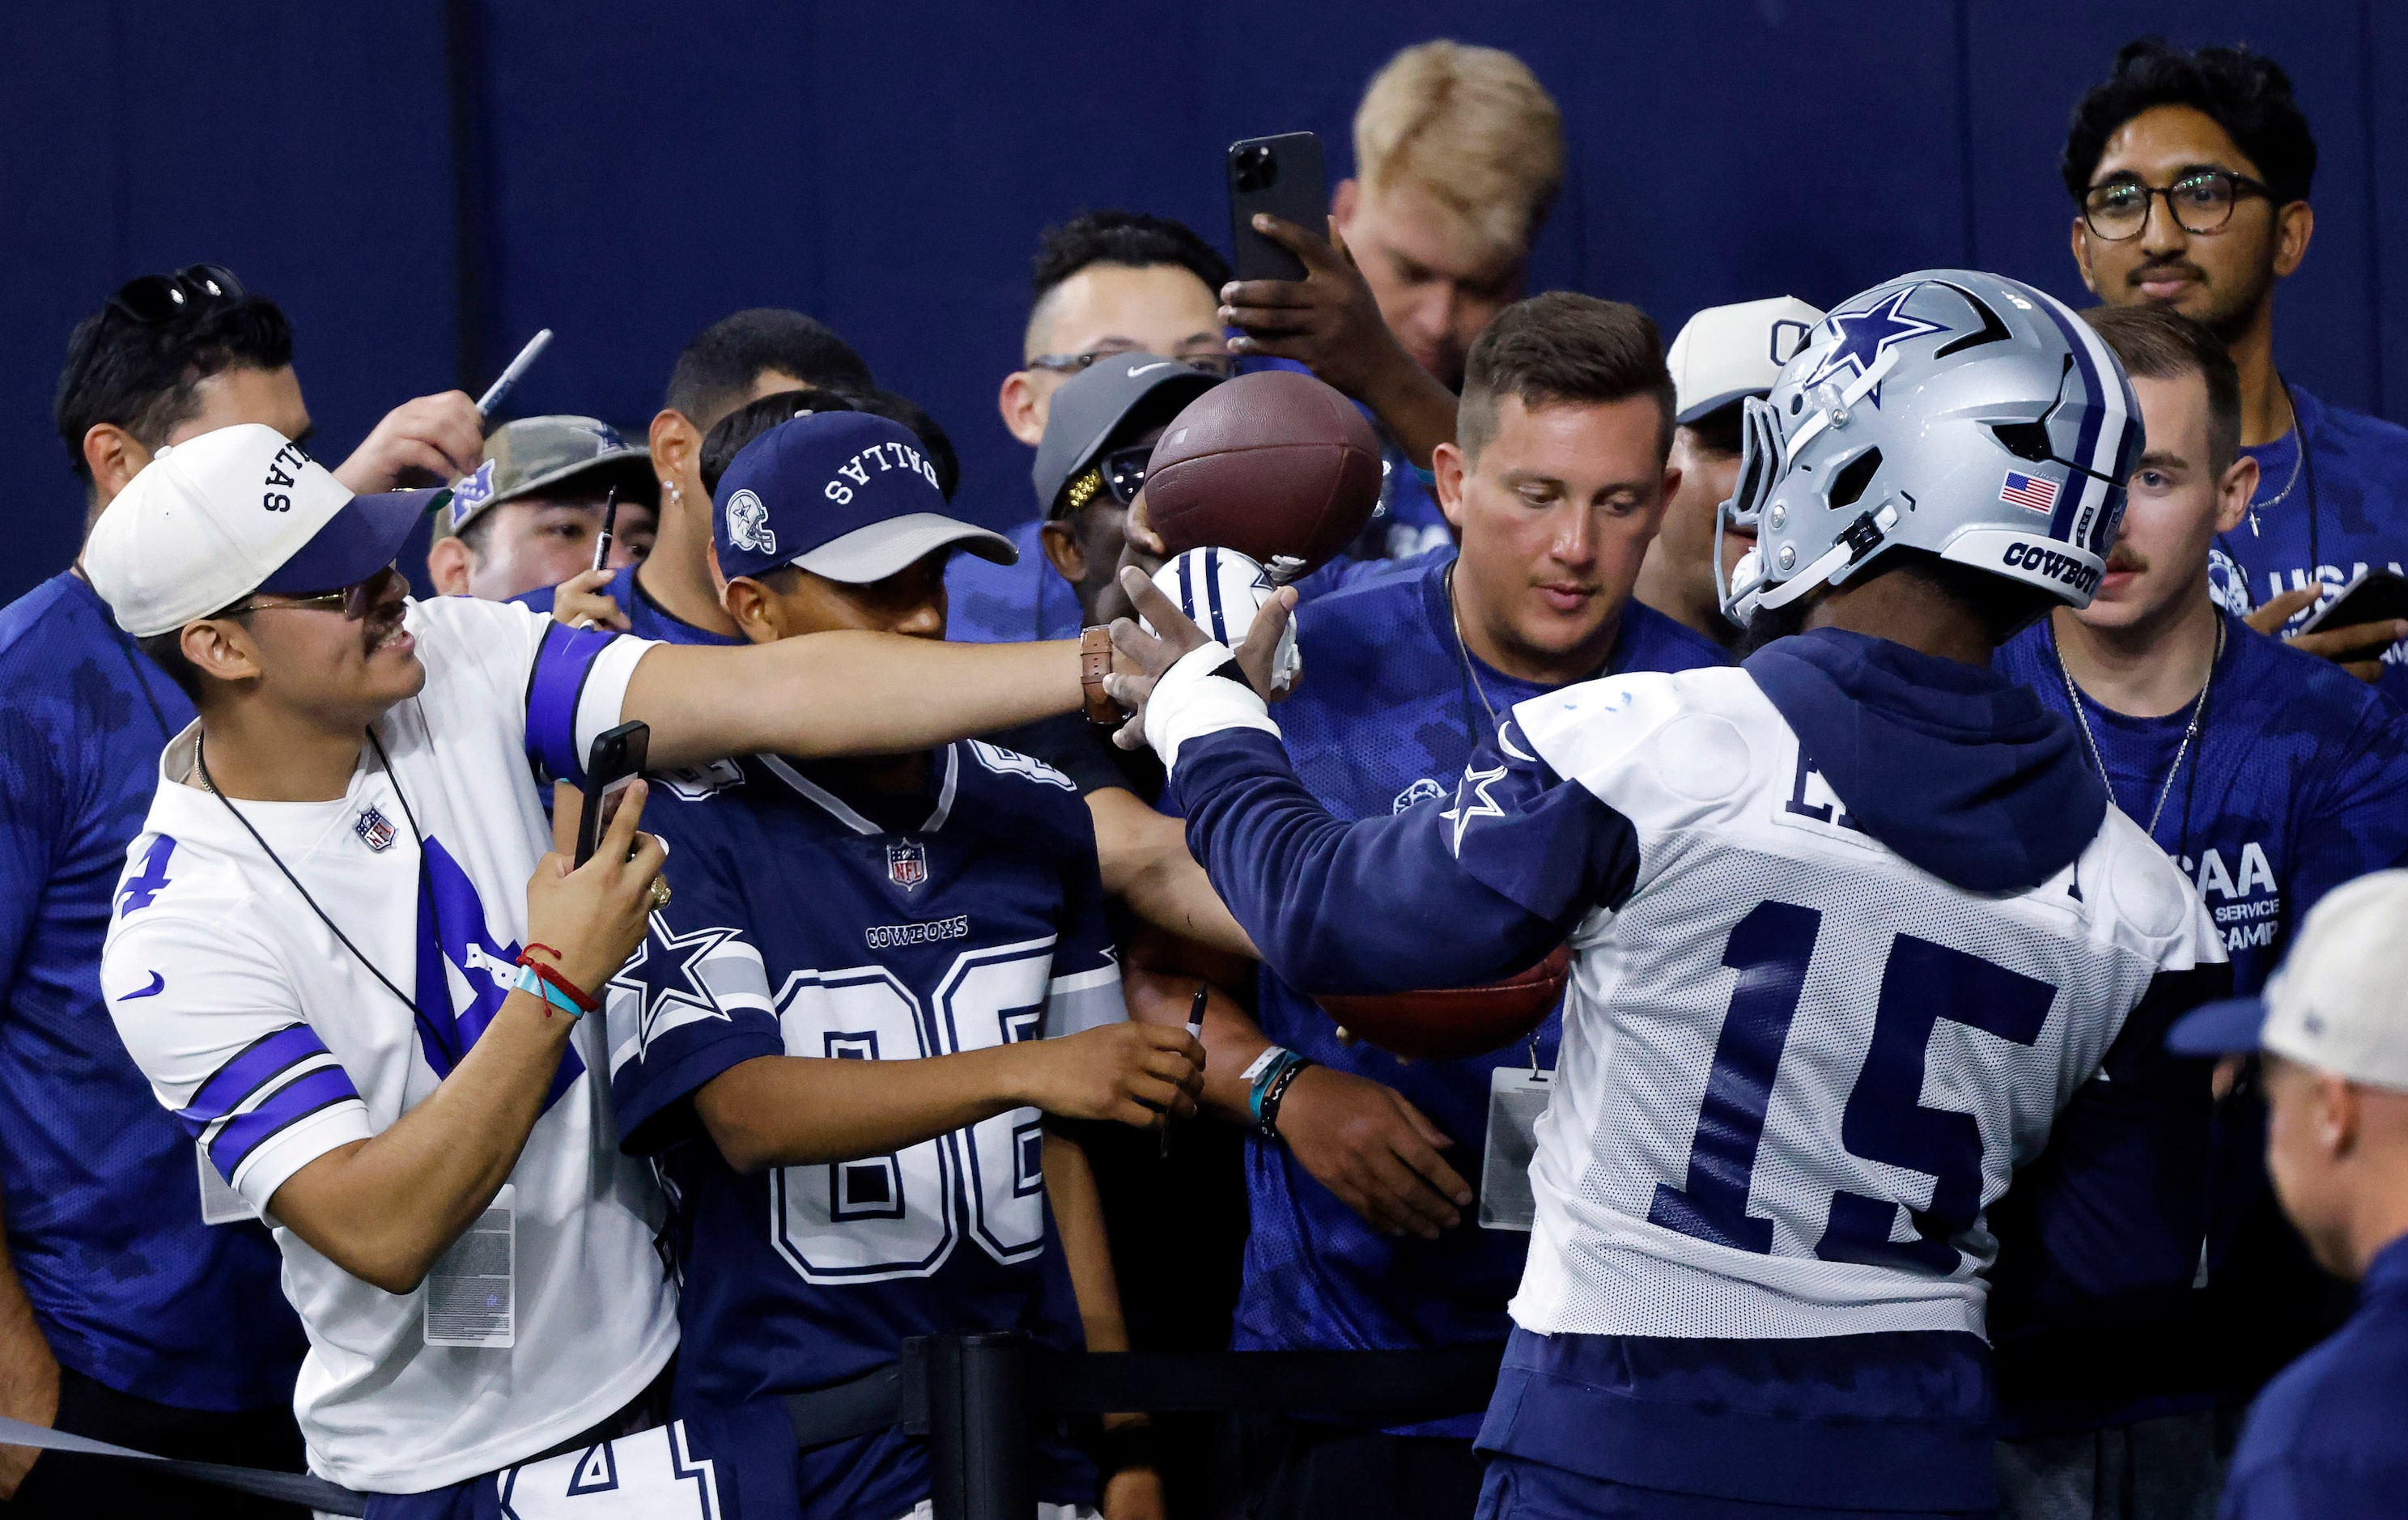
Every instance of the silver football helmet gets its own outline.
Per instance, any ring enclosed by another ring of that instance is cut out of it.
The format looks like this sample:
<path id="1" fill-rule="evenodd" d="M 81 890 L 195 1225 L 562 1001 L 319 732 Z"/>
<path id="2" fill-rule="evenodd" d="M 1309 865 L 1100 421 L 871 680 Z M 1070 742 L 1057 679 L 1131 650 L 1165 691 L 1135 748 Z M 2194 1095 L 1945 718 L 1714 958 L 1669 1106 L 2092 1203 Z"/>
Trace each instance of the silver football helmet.
<path id="1" fill-rule="evenodd" d="M 1717 515 L 1715 569 L 1724 612 L 1737 624 L 1856 575 L 1889 548 L 1909 547 L 2047 590 L 2075 608 L 2089 605 L 2125 508 L 2125 481 L 2143 449 L 2140 411 L 2122 366 L 2096 332 L 2056 298 L 2014 280 L 1970 270 L 1929 270 L 1895 279 L 1840 304 L 1812 331 L 1766 399 L 1745 401 L 1739 483 Z M 1723 536 L 1736 529 L 1757 538 L 1725 579 Z"/>

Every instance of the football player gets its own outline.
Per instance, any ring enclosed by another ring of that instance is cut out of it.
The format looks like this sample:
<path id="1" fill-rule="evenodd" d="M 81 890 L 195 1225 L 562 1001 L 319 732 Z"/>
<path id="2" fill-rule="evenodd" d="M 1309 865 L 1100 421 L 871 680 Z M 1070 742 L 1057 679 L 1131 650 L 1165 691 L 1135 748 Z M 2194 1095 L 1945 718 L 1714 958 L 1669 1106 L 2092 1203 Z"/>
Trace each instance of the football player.
<path id="1" fill-rule="evenodd" d="M 761 753 L 670 778 L 652 818 L 676 861 L 665 873 L 676 895 L 611 990 L 616 1107 L 627 1150 L 658 1156 L 671 1191 L 683 1287 L 676 1403 L 681 1412 L 754 1408 L 771 1431 L 784 1426 L 781 1396 L 831 1387 L 892 1363 L 909 1335 L 1025 1328 L 1056 1347 L 1126 1345 L 1093 1176 L 1079 1148 L 1046 1130 L 1044 1114 L 1149 1126 L 1192 1107 L 1203 1053 L 1182 1029 L 1127 1022 L 1087 810 L 1068 777 L 1033 758 L 976 740 L 866 760 L 810 761 Z M 946 559 L 956 550 L 1008 560 L 1007 539 L 952 519 L 911 433 L 880 417 L 827 410 L 785 420 L 744 447 L 719 482 L 716 548 L 730 616 L 755 644 L 841 628 L 944 638 Z M 903 1517 L 931 1497 L 926 1444 L 892 1428 L 805 1452 L 791 1474 L 802 1515 Z M 1065 1514 L 1096 1498 L 1095 1473 L 1058 1440 L 1040 1446 L 1039 1493 Z M 1151 1470 L 1122 1467 L 1103 1498 L 1107 1516 L 1159 1515 L 1163 1497 Z M 768 1483 L 746 1474 L 747 1513 Z"/>
<path id="2" fill-rule="evenodd" d="M 314 1471 L 368 1493 L 371 1516 L 438 1515 L 494 1487 L 495 1470 L 654 1424 L 654 1389 L 677 1345 L 674 1295 L 653 1252 L 657 1198 L 642 1169 L 619 1157 L 597 1073 L 610 1064 L 596 997 L 641 934 L 657 844 L 634 845 L 631 811 L 584 868 L 547 854 L 538 775 L 579 782 L 595 737 L 626 720 L 649 724 L 652 763 L 670 767 L 755 750 L 807 756 L 917 748 L 1071 709 L 1081 696 L 1073 647 L 968 649 L 869 633 L 832 633 L 768 648 L 699 649 L 570 629 L 523 607 L 457 596 L 410 603 L 393 559 L 433 502 L 418 495 L 355 496 L 275 428 L 247 423 L 164 448 L 99 517 L 82 563 L 119 624 L 189 694 L 200 715 L 165 747 L 145 831 L 130 848 L 98 976 L 120 1037 L 155 1092 L 249 1209 L 274 1221 L 285 1287 L 310 1335 L 294 1401 Z"/>
<path id="3" fill-rule="evenodd" d="M 2205 1069 L 2159 1054 L 2165 1019 L 2226 983 L 2220 936 L 2178 869 L 2117 810 L 2066 721 L 1987 668 L 1996 645 L 2055 604 L 2086 605 L 2103 570 L 2141 433 L 2128 381 L 2099 336 L 2044 293 L 1989 274 L 1939 270 L 1901 278 L 1841 304 L 1748 413 L 1741 482 L 1723 518 L 1759 536 L 1726 585 L 1725 607 L 1768 639 L 1741 667 L 1612 677 L 1525 701 L 1467 767 L 1448 806 L 1340 824 L 1296 782 L 1265 704 L 1233 661 L 1147 584 L 1132 591 L 1161 637 L 1115 629 L 1147 674 L 1114 681 L 1190 806 L 1189 839 L 1268 964 L 1302 990 L 1370 993 L 1495 978 L 1573 937 L 1561 1057 L 1530 1172 L 1538 1213 L 1502 1374 L 1479 1442 L 1491 1455 L 1482 1513 L 1710 1516 L 1985 1512 L 1995 1504 L 1983 1271 L 1996 1249 L 1984 1214 L 2058 1120 L 2103 1129 L 2145 1124 L 2165 1105 L 2191 1105 L 2204 1149 Z M 1283 620 L 1268 614 L 1247 636 L 1254 657 Z"/>

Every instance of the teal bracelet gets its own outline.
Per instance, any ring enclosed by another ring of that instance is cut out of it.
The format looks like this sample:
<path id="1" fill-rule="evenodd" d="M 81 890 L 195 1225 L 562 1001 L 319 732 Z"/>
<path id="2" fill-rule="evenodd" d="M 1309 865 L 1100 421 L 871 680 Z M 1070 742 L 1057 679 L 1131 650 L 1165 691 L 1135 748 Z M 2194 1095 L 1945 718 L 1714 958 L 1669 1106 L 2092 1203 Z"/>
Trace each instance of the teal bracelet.
<path id="1" fill-rule="evenodd" d="M 1292 1050 L 1283 1047 L 1270 1054 L 1269 1062 L 1261 1066 L 1251 1084 L 1248 1100 L 1249 1112 L 1259 1129 L 1265 1124 L 1264 1102 L 1267 1096 L 1292 1068 L 1308 1063 L 1310 1059 Z"/>
<path id="2" fill-rule="evenodd" d="M 582 1017 L 583 1011 L 561 991 L 543 979 L 532 966 L 522 965 L 510 984 L 512 990 L 533 994 L 549 1005 L 574 1019 Z"/>

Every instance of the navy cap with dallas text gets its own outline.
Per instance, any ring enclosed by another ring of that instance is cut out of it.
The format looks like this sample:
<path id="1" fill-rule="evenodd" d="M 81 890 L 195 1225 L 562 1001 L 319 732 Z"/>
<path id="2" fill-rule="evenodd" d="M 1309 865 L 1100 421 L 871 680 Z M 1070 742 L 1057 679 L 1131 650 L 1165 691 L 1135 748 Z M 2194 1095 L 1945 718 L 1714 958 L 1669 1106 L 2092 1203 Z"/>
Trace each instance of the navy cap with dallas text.
<path id="1" fill-rule="evenodd" d="M 815 412 L 781 423 L 742 448 L 721 479 L 714 501 L 714 540 L 722 573 L 728 578 L 754 576 L 788 563 L 833 581 L 864 585 L 896 574 L 939 548 L 957 547 L 999 564 L 1013 564 L 1018 553 L 1008 538 L 947 515 L 935 465 L 911 431 L 885 418 L 860 412 Z"/>

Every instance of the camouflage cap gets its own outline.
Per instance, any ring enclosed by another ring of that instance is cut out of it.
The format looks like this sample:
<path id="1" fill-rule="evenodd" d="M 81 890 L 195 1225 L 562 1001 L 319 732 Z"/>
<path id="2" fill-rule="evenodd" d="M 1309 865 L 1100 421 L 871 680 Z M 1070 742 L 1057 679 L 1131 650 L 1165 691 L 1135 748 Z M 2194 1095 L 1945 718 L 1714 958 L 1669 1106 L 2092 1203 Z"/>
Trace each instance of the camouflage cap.
<path id="1" fill-rule="evenodd" d="M 454 536 L 491 506 L 538 494 L 557 494 L 553 490 L 574 480 L 581 493 L 597 497 L 616 484 L 622 501 L 657 506 L 658 484 L 651 467 L 648 448 L 629 444 L 617 430 L 597 420 L 575 415 L 546 415 L 515 420 L 494 430 L 485 440 L 483 464 L 457 483 L 442 526 Z"/>

